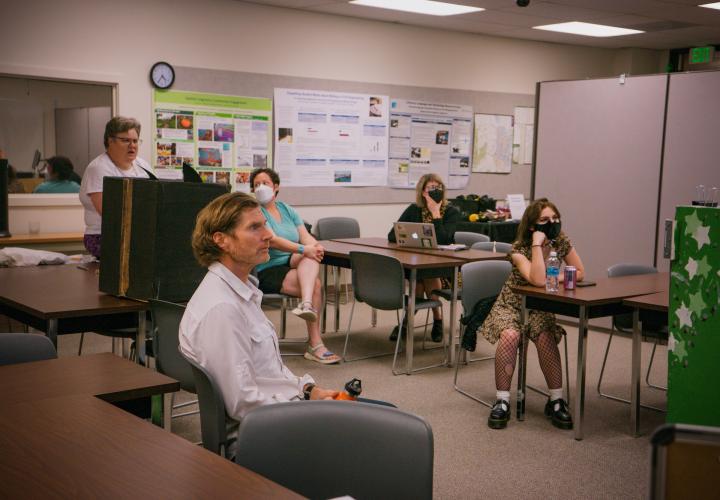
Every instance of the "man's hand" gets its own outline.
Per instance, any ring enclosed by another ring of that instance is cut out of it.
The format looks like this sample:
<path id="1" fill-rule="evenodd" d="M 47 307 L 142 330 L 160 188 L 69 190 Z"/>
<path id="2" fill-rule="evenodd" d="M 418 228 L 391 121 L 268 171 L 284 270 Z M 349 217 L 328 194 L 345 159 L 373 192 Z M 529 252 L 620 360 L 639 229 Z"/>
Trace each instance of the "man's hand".
<path id="1" fill-rule="evenodd" d="M 340 393 L 337 391 L 330 390 L 326 389 L 323 389 L 317 386 L 315 386 L 312 390 L 310 394 L 310 400 L 332 400 Z"/>

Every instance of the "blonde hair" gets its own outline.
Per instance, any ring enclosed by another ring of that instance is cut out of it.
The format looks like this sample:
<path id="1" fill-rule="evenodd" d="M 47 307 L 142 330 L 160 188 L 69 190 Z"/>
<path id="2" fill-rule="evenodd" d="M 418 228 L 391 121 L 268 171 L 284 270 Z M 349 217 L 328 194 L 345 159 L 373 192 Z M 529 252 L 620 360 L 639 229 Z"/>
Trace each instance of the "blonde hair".
<path id="1" fill-rule="evenodd" d="M 446 188 L 444 183 L 440 176 L 434 173 L 429 173 L 424 175 L 417 181 L 416 188 L 416 203 L 419 207 L 424 208 L 426 207 L 426 203 L 423 194 L 425 187 L 429 182 L 434 181 L 442 186 L 443 196 L 442 205 L 447 204 L 446 197 Z"/>
<path id="2" fill-rule="evenodd" d="M 213 240 L 213 236 L 216 232 L 229 233 L 242 221 L 243 212 L 260 206 L 255 198 L 245 193 L 236 192 L 223 195 L 213 200 L 200 211 L 197 217 L 195 226 L 192 236 L 192 247 L 195 258 L 202 266 L 207 267 L 219 260 L 223 252 Z"/>

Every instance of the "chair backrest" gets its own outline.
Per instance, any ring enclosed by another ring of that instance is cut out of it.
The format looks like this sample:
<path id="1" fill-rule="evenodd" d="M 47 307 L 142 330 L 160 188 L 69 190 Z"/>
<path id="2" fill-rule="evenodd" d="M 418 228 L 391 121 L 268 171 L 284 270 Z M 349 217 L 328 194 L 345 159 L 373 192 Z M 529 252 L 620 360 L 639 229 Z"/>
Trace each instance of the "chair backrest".
<path id="1" fill-rule="evenodd" d="M 494 261 L 485 261 L 471 262 L 462 266 L 461 270 L 463 282 L 463 287 L 461 297 L 464 313 L 470 313 L 477 302 L 482 299 L 498 295 L 502 289 L 510 274 L 512 269 L 511 263 L 507 261 Z"/>
<path id="2" fill-rule="evenodd" d="M 615 277 L 658 273 L 657 268 L 650 266 L 631 263 L 619 263 L 609 267 L 607 270 L 608 277 Z M 620 330 L 624 330 L 631 329 L 633 324 L 632 314 L 621 314 L 613 316 L 613 322 L 616 328 Z M 646 333 L 656 329 L 652 324 L 644 324 L 642 330 Z"/>
<path id="3" fill-rule="evenodd" d="M 470 247 L 475 243 L 479 242 L 483 242 L 490 241 L 490 237 L 486 235 L 480 233 L 470 232 L 456 231 L 454 235 L 454 242 L 457 244 L 464 244 Z"/>
<path id="4" fill-rule="evenodd" d="M 150 298 L 150 308 L 156 329 L 154 337 L 153 346 L 157 370 L 162 373 L 179 381 L 182 389 L 189 392 L 195 393 L 195 384 L 191 366 L 178 350 L 179 342 L 179 326 L 186 306 L 170 302 Z"/>
<path id="5" fill-rule="evenodd" d="M 490 241 L 480 242 L 474 243 L 470 248 L 475 249 L 489 251 L 494 251 L 498 253 L 502 253 L 509 254 L 512 249 L 512 244 L 504 242 Z"/>
<path id="6" fill-rule="evenodd" d="M 204 448 L 225 457 L 229 442 L 226 424 L 228 419 L 222 394 L 207 370 L 189 358 L 185 358 L 192 368 L 197 392 L 200 414 L 202 443 Z"/>
<path id="7" fill-rule="evenodd" d="M 392 257 L 365 252 L 350 252 L 350 256 L 352 272 L 352 287 L 356 300 L 367 304 L 376 309 L 385 310 L 395 310 L 404 308 L 404 275 L 402 266 L 398 260 Z"/>
<path id="8" fill-rule="evenodd" d="M 355 238 L 360 237 L 360 229 L 358 221 L 354 218 L 342 217 L 329 217 L 319 219 L 316 224 L 316 228 L 318 240 L 325 240 L 347 238 Z"/>
<path id="9" fill-rule="evenodd" d="M 311 401 L 283 403 L 264 406 L 254 409 L 245 416 L 238 432 L 236 462 L 308 498 L 332 498 L 346 495 L 358 499 L 432 499 L 434 447 L 432 429 L 426 421 L 419 417 L 394 408 L 361 402 Z"/>
<path id="10" fill-rule="evenodd" d="M 24 333 L 0 333 L 0 365 L 5 365 L 58 358 L 57 357 L 57 352 L 50 339 L 43 335 Z"/>
<path id="11" fill-rule="evenodd" d="M 649 499 L 679 498 L 702 498 L 717 497 L 718 461 L 720 454 L 720 428 L 715 427 L 678 424 L 662 425 L 656 430 L 651 438 L 652 447 L 650 492 Z"/>

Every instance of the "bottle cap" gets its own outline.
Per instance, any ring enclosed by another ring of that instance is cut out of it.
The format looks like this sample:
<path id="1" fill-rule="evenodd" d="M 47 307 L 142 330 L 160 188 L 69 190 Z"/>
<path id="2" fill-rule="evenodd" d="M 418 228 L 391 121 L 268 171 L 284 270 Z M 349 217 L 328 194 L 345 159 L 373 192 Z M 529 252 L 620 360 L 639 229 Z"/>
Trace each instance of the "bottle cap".
<path id="1" fill-rule="evenodd" d="M 556 251 L 551 251 L 549 255 L 551 257 L 556 257 L 557 255 Z"/>
<path id="2" fill-rule="evenodd" d="M 361 381 L 362 380 L 354 378 L 345 384 L 345 388 L 346 392 L 350 395 L 354 397 L 358 397 L 362 392 Z"/>

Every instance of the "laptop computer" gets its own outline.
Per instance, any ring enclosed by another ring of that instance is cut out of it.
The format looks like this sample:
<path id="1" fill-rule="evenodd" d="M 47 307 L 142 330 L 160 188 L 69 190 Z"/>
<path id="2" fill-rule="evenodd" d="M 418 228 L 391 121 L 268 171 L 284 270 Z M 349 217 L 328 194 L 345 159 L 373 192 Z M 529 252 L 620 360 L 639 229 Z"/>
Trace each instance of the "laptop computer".
<path id="1" fill-rule="evenodd" d="M 430 223 L 400 222 L 394 222 L 394 231 L 397 244 L 404 247 L 417 248 L 433 249 L 437 248 L 437 242 L 434 225 Z"/>

